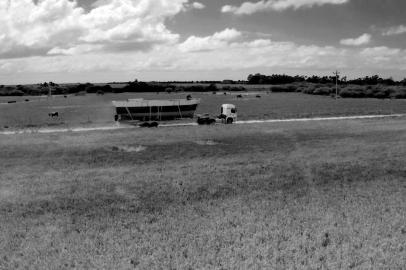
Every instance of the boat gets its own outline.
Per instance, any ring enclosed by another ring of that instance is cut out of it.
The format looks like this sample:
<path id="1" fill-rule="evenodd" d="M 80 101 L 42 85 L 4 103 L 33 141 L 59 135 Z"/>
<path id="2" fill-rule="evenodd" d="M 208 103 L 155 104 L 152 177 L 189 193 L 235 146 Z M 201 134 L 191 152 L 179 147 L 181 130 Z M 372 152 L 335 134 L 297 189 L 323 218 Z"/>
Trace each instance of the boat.
<path id="1" fill-rule="evenodd" d="M 111 101 L 115 107 L 116 111 L 115 121 L 125 120 L 154 121 L 167 120 L 172 120 L 186 118 L 193 118 L 198 105 L 200 103 L 200 99 L 195 99 L 188 96 L 186 99 L 157 100 L 146 100 L 142 98 L 130 99 L 123 101 Z"/>

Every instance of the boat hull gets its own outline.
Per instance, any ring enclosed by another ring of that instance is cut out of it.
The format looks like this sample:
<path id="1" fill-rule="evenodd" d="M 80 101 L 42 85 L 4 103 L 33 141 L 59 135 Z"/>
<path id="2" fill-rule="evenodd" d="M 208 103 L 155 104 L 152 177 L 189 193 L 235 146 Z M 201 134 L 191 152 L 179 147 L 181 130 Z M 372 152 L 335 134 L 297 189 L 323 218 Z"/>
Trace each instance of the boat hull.
<path id="1" fill-rule="evenodd" d="M 116 108 L 116 113 L 119 120 L 131 120 L 150 121 L 171 120 L 185 118 L 193 118 L 196 110 L 200 100 L 130 100 L 129 101 L 119 102 L 113 102 Z"/>

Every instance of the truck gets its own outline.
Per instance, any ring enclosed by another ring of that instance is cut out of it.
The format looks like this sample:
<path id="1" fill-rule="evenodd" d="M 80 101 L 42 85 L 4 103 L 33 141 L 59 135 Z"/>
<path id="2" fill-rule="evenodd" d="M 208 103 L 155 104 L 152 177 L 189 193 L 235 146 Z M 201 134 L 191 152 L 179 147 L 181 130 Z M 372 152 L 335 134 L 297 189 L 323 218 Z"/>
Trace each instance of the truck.
<path id="1" fill-rule="evenodd" d="M 197 123 L 200 125 L 209 125 L 217 123 L 230 124 L 231 124 L 237 121 L 237 110 L 235 105 L 231 104 L 222 104 L 221 107 L 220 115 L 216 117 L 213 117 L 206 113 L 207 114 L 200 115 L 198 116 Z"/>

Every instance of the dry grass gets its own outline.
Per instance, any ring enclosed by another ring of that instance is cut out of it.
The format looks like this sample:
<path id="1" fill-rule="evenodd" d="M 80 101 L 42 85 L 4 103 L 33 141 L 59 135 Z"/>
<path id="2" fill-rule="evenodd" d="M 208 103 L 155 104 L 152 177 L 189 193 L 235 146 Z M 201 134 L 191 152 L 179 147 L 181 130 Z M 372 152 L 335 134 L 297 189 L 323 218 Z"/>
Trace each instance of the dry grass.
<path id="1" fill-rule="evenodd" d="M 36 135 L 2 136 L 0 142 L 0 269 L 23 268 L 53 269 L 84 268 L 111 269 L 331 269 L 402 269 L 406 263 L 406 175 L 404 158 L 406 154 L 404 119 L 361 121 L 201 127 L 167 128 L 148 130 Z M 139 149 L 145 147 L 144 151 L 125 151 L 122 149 Z"/>

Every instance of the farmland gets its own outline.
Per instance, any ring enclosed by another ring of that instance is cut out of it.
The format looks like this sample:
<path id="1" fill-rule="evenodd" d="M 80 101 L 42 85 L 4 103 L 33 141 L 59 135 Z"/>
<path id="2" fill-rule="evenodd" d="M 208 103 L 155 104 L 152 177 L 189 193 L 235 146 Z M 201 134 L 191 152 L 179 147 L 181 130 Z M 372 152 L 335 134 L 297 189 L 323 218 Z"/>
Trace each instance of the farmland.
<path id="1" fill-rule="evenodd" d="M 192 96 L 202 100 L 195 114 L 208 113 L 218 116 L 221 103 L 231 103 L 237 105 L 240 120 L 257 119 L 270 119 L 327 116 L 341 116 L 371 114 L 383 114 L 406 113 L 406 101 L 402 99 L 351 99 L 353 98 L 335 100 L 327 96 L 316 96 L 299 93 L 275 93 L 259 92 L 260 98 L 255 98 L 255 92 L 238 93 L 244 95 L 242 99 L 236 99 L 237 93 L 227 93 L 220 92 L 215 95 L 211 93 L 191 93 Z M 128 93 L 114 94 L 110 93 L 104 95 L 88 94 L 84 96 L 69 95 L 66 99 L 62 96 L 56 96 L 49 98 L 42 96 L 0 97 L 0 129 L 9 128 L 41 127 L 46 126 L 83 126 L 112 124 L 114 117 L 114 111 L 111 101 L 132 98 L 161 99 L 185 98 L 188 93 Z M 58 111 L 60 116 L 53 119 L 48 117 L 48 112 Z M 17 101 L 17 103 L 7 104 L 10 100 Z"/>
<path id="2" fill-rule="evenodd" d="M 402 269 L 406 263 L 406 163 L 406 133 L 405 118 L 383 120 L 333 121 L 302 123 L 285 123 L 242 126 L 211 126 L 80 133 L 52 134 L 27 134 L 0 137 L 0 269 L 86 269 L 262 269 Z"/>

